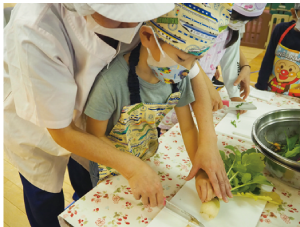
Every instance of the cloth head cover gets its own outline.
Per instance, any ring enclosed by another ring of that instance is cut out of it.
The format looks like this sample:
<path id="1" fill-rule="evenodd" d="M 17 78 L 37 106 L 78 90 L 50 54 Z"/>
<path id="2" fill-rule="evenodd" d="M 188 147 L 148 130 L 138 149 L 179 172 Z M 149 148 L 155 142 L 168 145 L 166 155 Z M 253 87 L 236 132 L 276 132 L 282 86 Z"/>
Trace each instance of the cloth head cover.
<path id="1" fill-rule="evenodd" d="M 300 3 L 295 3 L 294 8 L 296 10 L 300 10 Z"/>
<path id="2" fill-rule="evenodd" d="M 260 16 L 263 12 L 267 3 L 234 3 L 233 7 L 233 11 L 234 10 L 239 13 L 245 16 L 249 17 L 253 17 Z"/>
<path id="3" fill-rule="evenodd" d="M 124 22 L 142 22 L 156 18 L 170 11 L 174 8 L 174 3 L 152 3 L 148 4 L 134 3 L 62 3 L 66 8 L 76 14 L 82 16 L 90 15 L 96 12 L 107 18 L 117 21 Z"/>
<path id="4" fill-rule="evenodd" d="M 173 10 L 162 16 L 146 22 L 146 25 L 151 26 L 157 36 L 165 42 L 187 53 L 198 56 L 202 55 L 213 45 L 216 38 L 220 32 L 227 28 L 232 10 L 232 4 L 226 3 L 192 3 L 176 3 Z"/>

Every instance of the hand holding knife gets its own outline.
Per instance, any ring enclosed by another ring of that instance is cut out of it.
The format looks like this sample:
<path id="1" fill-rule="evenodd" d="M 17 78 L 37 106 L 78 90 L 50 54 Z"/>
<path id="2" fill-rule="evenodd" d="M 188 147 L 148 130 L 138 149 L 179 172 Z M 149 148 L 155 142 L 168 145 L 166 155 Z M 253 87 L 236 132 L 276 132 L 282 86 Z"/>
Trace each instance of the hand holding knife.
<path id="1" fill-rule="evenodd" d="M 189 223 L 194 224 L 196 226 L 205 227 L 199 220 L 189 213 L 170 202 L 165 199 L 167 198 L 164 198 L 164 206 L 175 213 L 189 221 Z"/>

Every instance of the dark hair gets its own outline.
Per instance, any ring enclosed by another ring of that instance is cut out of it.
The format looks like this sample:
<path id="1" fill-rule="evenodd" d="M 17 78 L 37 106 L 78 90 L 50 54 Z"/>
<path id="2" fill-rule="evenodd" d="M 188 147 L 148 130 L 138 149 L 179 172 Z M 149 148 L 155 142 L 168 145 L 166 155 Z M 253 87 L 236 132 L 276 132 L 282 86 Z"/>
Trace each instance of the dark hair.
<path id="1" fill-rule="evenodd" d="M 251 21 L 258 18 L 260 16 L 251 17 L 245 16 L 241 14 L 234 10 L 232 10 L 231 18 L 229 19 L 234 20 L 244 21 L 248 20 Z M 232 29 L 228 27 L 229 31 L 229 33 L 233 33 L 232 34 L 230 41 L 226 44 L 225 48 L 227 48 L 231 46 L 238 40 L 239 36 L 239 31 L 235 30 L 232 30 Z"/>

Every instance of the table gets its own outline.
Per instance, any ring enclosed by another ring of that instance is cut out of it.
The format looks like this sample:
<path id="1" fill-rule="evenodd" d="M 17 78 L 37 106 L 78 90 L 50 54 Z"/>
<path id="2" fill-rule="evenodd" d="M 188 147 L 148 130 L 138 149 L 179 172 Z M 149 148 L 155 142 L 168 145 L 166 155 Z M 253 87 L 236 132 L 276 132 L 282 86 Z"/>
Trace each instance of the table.
<path id="1" fill-rule="evenodd" d="M 160 209 L 148 206 L 144 206 L 141 201 L 134 200 L 129 184 L 126 179 L 121 176 L 115 176 L 101 183 L 59 215 L 60 222 L 62 227 L 69 226 L 107 227 L 128 226 L 147 226 L 154 217 L 159 213 Z M 160 146 L 157 153 L 150 159 L 146 161 L 160 176 L 165 196 L 169 200 L 178 192 L 185 182 L 184 178 L 187 176 L 191 167 L 191 163 L 185 149 L 178 123 L 175 126 L 162 136 L 159 141 Z M 265 169 L 264 174 L 275 186 L 273 190 L 278 193 L 283 201 L 282 205 L 267 204 L 256 227 L 274 226 L 279 227 L 291 226 L 294 227 L 300 227 L 300 190 L 295 189 L 286 185 L 275 178 Z M 217 134 L 218 138 L 218 145 L 219 149 L 224 151 L 228 154 L 231 151 L 223 147 L 230 145 L 236 146 L 240 151 L 244 151 L 254 146 L 254 144 L 243 140 L 221 134 Z M 285 108 L 300 108 L 300 99 L 280 95 L 276 93 L 276 97 L 269 102 L 263 101 L 258 99 L 250 98 L 249 101 L 254 100 Z M 217 125 L 225 115 L 224 109 L 213 113 L 214 124 Z M 222 99 L 228 99 L 227 91 L 223 88 L 220 92 Z"/>

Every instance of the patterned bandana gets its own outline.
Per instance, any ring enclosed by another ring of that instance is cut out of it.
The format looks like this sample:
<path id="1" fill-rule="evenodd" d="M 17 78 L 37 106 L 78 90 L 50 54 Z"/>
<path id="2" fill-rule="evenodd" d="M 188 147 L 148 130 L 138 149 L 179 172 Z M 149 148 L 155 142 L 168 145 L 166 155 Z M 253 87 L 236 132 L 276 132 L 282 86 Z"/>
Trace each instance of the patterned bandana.
<path id="1" fill-rule="evenodd" d="M 234 3 L 233 10 L 234 10 L 239 13 L 245 16 L 249 17 L 253 17 L 260 16 L 263 12 L 267 3 Z"/>
<path id="2" fill-rule="evenodd" d="M 232 10 L 232 4 L 230 3 L 176 3 L 174 10 L 158 18 L 146 22 L 146 25 L 151 26 L 158 37 L 167 43 L 187 53 L 192 54 L 197 56 L 204 55 L 207 50 L 213 45 L 216 38 L 223 30 L 227 28 Z"/>

